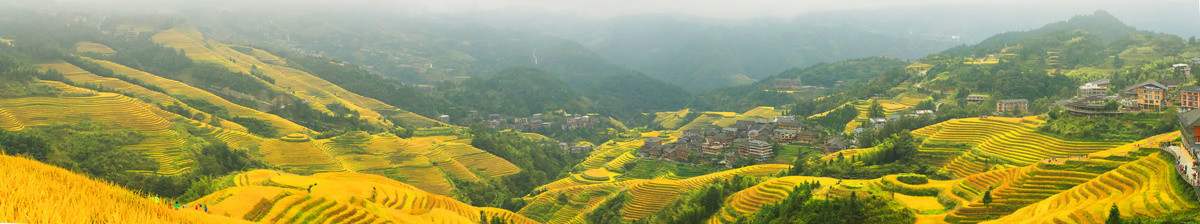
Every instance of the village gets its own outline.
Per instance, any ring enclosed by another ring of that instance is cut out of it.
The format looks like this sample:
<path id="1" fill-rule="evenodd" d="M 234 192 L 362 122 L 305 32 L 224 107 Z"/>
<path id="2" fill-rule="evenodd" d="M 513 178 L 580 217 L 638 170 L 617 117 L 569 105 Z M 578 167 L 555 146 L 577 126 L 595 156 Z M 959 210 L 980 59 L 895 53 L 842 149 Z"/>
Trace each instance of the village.
<path id="1" fill-rule="evenodd" d="M 697 130 L 685 130 L 683 134 L 672 141 L 653 137 L 644 140 L 644 144 L 638 149 L 638 155 L 642 158 L 667 160 L 684 163 L 713 163 L 729 167 L 736 159 L 741 158 L 749 159 L 758 162 L 763 162 L 777 155 L 775 144 L 802 144 L 819 145 L 823 150 L 832 151 L 839 151 L 851 147 L 849 139 L 839 137 L 823 138 L 819 130 L 796 121 L 793 116 L 779 116 L 772 120 L 754 121 L 740 120 L 727 127 L 723 127 L 714 125 Z"/>
<path id="2" fill-rule="evenodd" d="M 509 117 L 499 114 L 490 114 L 486 117 L 481 117 L 478 111 L 472 110 L 464 117 L 457 120 L 452 120 L 450 115 L 442 115 L 438 116 L 438 120 L 444 123 L 451 124 L 455 124 L 467 126 L 477 121 L 481 121 L 489 127 L 495 129 L 510 129 L 525 132 L 533 132 L 539 130 L 544 130 L 554 128 L 560 128 L 563 130 L 573 130 L 593 127 L 600 121 L 596 118 L 597 114 L 575 114 L 567 113 L 546 115 L 542 113 L 536 113 L 526 117 Z M 557 124 L 551 121 L 558 121 Z"/>

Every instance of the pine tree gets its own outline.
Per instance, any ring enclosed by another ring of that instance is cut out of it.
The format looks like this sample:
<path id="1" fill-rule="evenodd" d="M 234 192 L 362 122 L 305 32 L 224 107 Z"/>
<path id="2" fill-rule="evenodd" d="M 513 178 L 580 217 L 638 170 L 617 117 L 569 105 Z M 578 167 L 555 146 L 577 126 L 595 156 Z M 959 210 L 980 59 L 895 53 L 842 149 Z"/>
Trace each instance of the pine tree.
<path id="1" fill-rule="evenodd" d="M 981 198 L 981 202 L 985 204 L 985 206 L 988 206 L 993 200 L 991 193 L 994 187 L 990 188 L 989 189 L 989 190 L 985 192 L 982 199 Z"/>
<path id="2" fill-rule="evenodd" d="M 1115 204 L 1111 207 L 1108 218 L 1105 223 L 1108 224 L 1118 224 L 1123 223 L 1122 218 L 1121 220 L 1120 213 L 1118 208 Z"/>

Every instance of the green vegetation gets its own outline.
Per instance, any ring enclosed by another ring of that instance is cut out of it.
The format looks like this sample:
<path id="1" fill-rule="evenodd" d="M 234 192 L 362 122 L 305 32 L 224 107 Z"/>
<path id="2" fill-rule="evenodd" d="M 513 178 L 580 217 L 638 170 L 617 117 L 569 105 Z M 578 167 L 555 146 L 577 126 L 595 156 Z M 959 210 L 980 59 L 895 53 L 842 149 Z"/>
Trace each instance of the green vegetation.
<path id="1" fill-rule="evenodd" d="M 250 133 L 269 138 L 277 137 L 279 134 L 277 130 L 272 126 L 269 121 L 259 119 L 250 117 L 233 117 L 228 119 L 230 121 L 238 124 L 247 128 Z"/>
<path id="2" fill-rule="evenodd" d="M 673 175 L 679 177 L 687 178 L 721 171 L 725 169 L 724 167 L 717 167 L 713 165 L 698 165 L 694 166 L 666 161 L 656 160 L 639 160 L 635 162 L 626 164 L 629 168 L 623 177 L 638 179 L 652 179 L 669 175 Z"/>
<path id="3" fill-rule="evenodd" d="M 581 156 L 566 153 L 558 147 L 557 143 L 549 141 L 541 141 L 529 139 L 516 132 L 500 132 L 479 124 L 471 126 L 470 132 L 472 136 L 471 145 L 508 161 L 522 169 L 519 173 L 498 178 L 485 182 L 476 183 L 464 181 L 456 181 L 457 188 L 455 192 L 456 197 L 465 202 L 477 206 L 498 207 L 515 211 L 525 206 L 523 201 L 515 199 L 529 194 L 536 188 L 569 175 L 569 169 L 583 160 Z"/>
<path id="4" fill-rule="evenodd" d="M 1059 108 L 1051 112 L 1046 123 L 1039 127 L 1039 131 L 1069 139 L 1077 139 L 1081 140 L 1098 139 L 1129 141 L 1134 141 L 1159 134 L 1177 130 L 1178 126 L 1178 116 L 1173 108 L 1164 109 L 1163 112 L 1147 112 L 1127 114 L 1110 117 L 1084 117 L 1073 115 Z"/>
<path id="5" fill-rule="evenodd" d="M 1119 224 L 1123 223 L 1123 222 L 1120 216 L 1119 208 L 1115 205 L 1113 205 L 1110 210 L 1108 216 L 1107 221 L 1106 219 L 1105 224 Z"/>
<path id="6" fill-rule="evenodd" d="M 301 70 L 337 85 L 346 90 L 363 96 L 372 98 L 398 108 L 403 108 L 411 112 L 427 117 L 436 117 L 439 113 L 452 115 L 459 118 L 466 113 L 451 113 L 451 109 L 455 104 L 447 100 L 421 93 L 417 89 L 398 81 L 374 74 L 360 66 L 338 63 L 329 59 L 318 57 L 297 55 L 288 58 L 286 65 Z"/>
<path id="7" fill-rule="evenodd" d="M 915 185 L 919 185 L 928 183 L 928 179 L 927 177 L 923 175 L 909 174 L 902 174 L 898 176 L 897 175 L 897 180 L 906 184 Z"/>
<path id="8" fill-rule="evenodd" d="M 635 73 L 636 74 L 621 74 L 608 76 L 593 82 L 587 87 L 582 90 L 586 96 L 599 104 L 607 107 L 605 113 L 612 113 L 623 114 L 675 110 L 685 107 L 690 98 L 691 94 L 672 84 Z"/>
<path id="9" fill-rule="evenodd" d="M 857 117 L 859 112 L 854 107 L 850 106 L 845 106 L 833 110 L 824 115 L 809 119 L 810 120 L 819 125 L 837 130 L 837 127 L 844 127 L 848 122 L 852 121 Z"/>
<path id="10" fill-rule="evenodd" d="M 778 106 L 792 103 L 796 101 L 808 102 L 812 99 L 839 93 L 846 88 L 835 88 L 835 84 L 839 81 L 843 82 L 841 86 L 850 87 L 865 83 L 869 80 L 886 72 L 905 66 L 908 62 L 894 58 L 878 57 L 871 57 L 827 63 L 821 63 L 801 69 L 797 68 L 789 69 L 771 77 L 767 77 L 751 84 L 725 87 L 695 95 L 689 107 L 698 109 L 722 111 L 745 111 L 760 106 Z M 805 84 L 833 89 L 823 89 L 802 90 L 795 93 L 785 93 L 763 90 L 774 90 L 774 79 L 796 79 L 798 78 Z M 844 102 L 849 98 L 832 96 L 836 99 L 822 99 L 817 101 L 835 104 L 818 106 L 812 105 L 798 105 L 794 107 L 799 109 L 788 114 L 806 116 L 830 110 Z"/>
<path id="11" fill-rule="evenodd" d="M 554 78 L 546 71 L 530 68 L 518 68 L 505 69 L 493 76 L 481 78 L 471 78 L 456 86 L 439 85 L 439 89 L 445 93 L 447 99 L 463 105 L 472 105 L 482 113 L 486 112 L 497 113 L 513 116 L 526 116 L 536 113 L 559 110 L 572 111 L 596 111 L 596 105 L 564 83 Z"/>
<path id="12" fill-rule="evenodd" d="M 885 175 L 899 173 L 934 174 L 937 168 L 914 160 L 918 152 L 917 140 L 909 132 L 905 131 L 893 135 L 889 138 L 882 141 L 871 149 L 848 157 L 843 156 L 840 152 L 835 152 L 836 159 L 828 160 L 819 160 L 815 158 L 801 159 L 794 162 L 792 168 L 788 171 L 788 175 L 832 177 L 842 179 L 869 179 L 881 177 Z"/>
<path id="13" fill-rule="evenodd" d="M 590 223 L 622 223 L 626 222 L 622 218 L 621 210 L 624 206 L 626 201 L 629 201 L 631 196 L 627 192 L 622 192 L 602 203 L 590 212 L 586 214 L 586 220 Z"/>
<path id="14" fill-rule="evenodd" d="M 851 192 L 848 197 L 819 199 L 813 197 L 813 191 L 819 187 L 819 183 L 804 183 L 794 188 L 785 199 L 773 205 L 767 205 L 753 214 L 742 219 L 738 219 L 737 223 L 778 223 L 782 222 L 803 223 L 910 223 L 915 222 L 915 215 L 903 207 L 889 200 L 874 196 L 859 198 L 856 192 Z"/>
<path id="15" fill-rule="evenodd" d="M 105 123 L 84 121 L 70 124 L 58 124 L 45 127 L 34 127 L 16 132 L 0 131 L 0 150 L 6 154 L 26 156 L 48 164 L 109 181 L 128 188 L 167 197 L 179 197 L 183 199 L 203 196 L 211 191 L 197 191 L 197 189 L 215 190 L 220 188 L 195 186 L 191 185 L 211 185 L 210 180 L 192 180 L 224 175 L 236 171 L 266 167 L 261 161 L 254 160 L 244 151 L 233 150 L 221 143 L 205 143 L 190 153 L 196 161 L 196 169 L 183 174 L 171 176 L 162 176 L 151 173 L 134 172 L 156 170 L 158 164 L 145 155 L 122 148 L 141 143 L 146 137 L 136 131 L 124 129 Z"/>

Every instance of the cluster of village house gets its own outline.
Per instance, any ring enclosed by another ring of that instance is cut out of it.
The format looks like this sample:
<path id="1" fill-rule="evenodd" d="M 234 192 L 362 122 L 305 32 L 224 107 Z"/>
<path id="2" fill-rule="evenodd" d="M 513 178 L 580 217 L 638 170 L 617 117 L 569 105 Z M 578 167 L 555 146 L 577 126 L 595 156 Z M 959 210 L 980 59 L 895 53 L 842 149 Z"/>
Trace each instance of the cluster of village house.
<path id="1" fill-rule="evenodd" d="M 1167 106 L 1177 106 L 1182 111 L 1188 111 L 1193 109 L 1200 108 L 1200 87 L 1196 86 L 1178 87 L 1187 80 L 1149 80 L 1129 86 L 1120 94 L 1107 95 L 1110 88 L 1110 79 L 1101 79 L 1086 83 L 1078 87 L 1077 95 L 1072 99 L 1056 101 L 1057 105 L 1063 106 L 1066 110 L 1077 114 L 1090 116 L 1099 115 L 1113 115 L 1130 111 L 1149 110 L 1157 110 Z M 1028 101 L 1024 99 L 1006 99 L 997 102 L 995 114 L 1011 111 L 1026 111 L 1028 107 Z M 1183 73 L 1186 77 L 1190 77 L 1190 64 L 1175 64 L 1171 68 L 1177 72 Z M 967 96 L 967 102 L 982 102 L 989 96 L 977 94 Z M 1119 103 L 1121 110 L 1116 110 L 1105 109 L 1105 104 L 1111 100 Z M 1194 63 L 1200 63 L 1200 58 L 1195 58 Z"/>
<path id="2" fill-rule="evenodd" d="M 1089 82 L 1079 87 L 1077 96 L 1072 99 L 1055 102 L 1071 112 L 1083 115 L 1112 115 L 1131 111 L 1148 110 L 1157 110 L 1169 106 L 1175 106 L 1179 108 L 1180 112 L 1189 111 L 1200 107 L 1200 87 L 1196 86 L 1178 87 L 1187 80 L 1149 80 L 1129 86 L 1120 94 L 1106 95 L 1109 91 L 1110 83 L 1108 79 L 1101 79 L 1096 81 Z M 1171 67 L 1177 72 L 1183 73 L 1186 77 L 1190 77 L 1190 64 L 1176 64 Z M 1104 108 L 1104 104 L 1109 101 L 1117 101 L 1122 109 L 1118 110 L 1109 110 Z M 1200 58 L 1195 58 L 1193 63 L 1200 63 Z"/>
<path id="3" fill-rule="evenodd" d="M 779 90 L 796 90 L 815 89 L 819 89 L 823 87 L 808 85 L 805 84 L 798 78 L 794 79 L 775 79 L 773 82 L 774 89 Z M 844 81 L 838 81 L 835 83 L 835 87 L 840 86 Z"/>
<path id="4" fill-rule="evenodd" d="M 556 126 L 553 122 L 543 121 L 543 113 L 537 113 L 527 117 L 523 117 L 507 118 L 499 114 L 489 114 L 484 123 L 491 128 L 498 129 L 511 129 L 526 132 L 541 129 L 546 129 L 558 127 L 564 130 L 573 130 L 583 128 L 589 128 L 595 126 L 599 120 L 590 115 L 574 114 L 563 114 L 561 123 Z M 463 125 L 468 125 L 476 120 L 481 119 L 477 111 L 473 110 L 468 113 L 467 117 L 459 119 L 457 123 Z M 449 115 L 439 115 L 438 120 L 444 123 L 451 123 L 451 119 Z"/>
<path id="5" fill-rule="evenodd" d="M 758 161 L 764 161 L 774 156 L 773 144 L 804 143 L 813 144 L 826 151 L 839 151 L 851 147 L 850 140 L 840 136 L 823 136 L 817 131 L 820 127 L 811 127 L 796 121 L 793 116 L 779 116 L 772 120 L 752 121 L 744 120 L 738 121 L 728 127 L 712 126 L 696 130 L 685 130 L 683 134 L 672 141 L 658 138 L 649 138 L 644 140 L 644 144 L 638 149 L 638 155 L 643 158 L 654 158 L 682 162 L 715 163 L 729 165 L 738 158 L 746 158 Z"/>

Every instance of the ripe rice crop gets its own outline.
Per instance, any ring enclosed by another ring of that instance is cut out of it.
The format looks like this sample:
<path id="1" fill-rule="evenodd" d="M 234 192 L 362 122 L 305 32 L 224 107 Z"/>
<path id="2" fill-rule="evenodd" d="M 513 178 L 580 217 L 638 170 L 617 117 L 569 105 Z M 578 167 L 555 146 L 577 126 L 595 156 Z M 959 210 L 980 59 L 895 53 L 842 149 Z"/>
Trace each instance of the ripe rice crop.
<path id="1" fill-rule="evenodd" d="M 248 223 L 237 219 L 207 214 L 194 210 L 173 210 L 164 203 L 158 204 L 138 194 L 106 182 L 89 178 L 66 170 L 23 158 L 0 155 L 0 170 L 6 181 L 19 184 L 4 184 L 0 186 L 0 221 L 20 223 L 219 223 Z"/>

